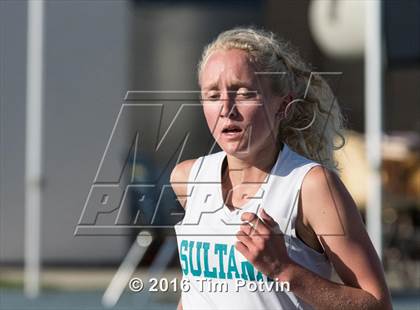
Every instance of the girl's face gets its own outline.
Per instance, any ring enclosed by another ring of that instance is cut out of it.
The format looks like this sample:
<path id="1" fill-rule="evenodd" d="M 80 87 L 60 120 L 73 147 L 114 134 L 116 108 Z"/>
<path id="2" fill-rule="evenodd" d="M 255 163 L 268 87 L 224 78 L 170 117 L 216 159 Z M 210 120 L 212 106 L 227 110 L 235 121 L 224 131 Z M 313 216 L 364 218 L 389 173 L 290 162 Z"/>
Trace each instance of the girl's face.
<path id="1" fill-rule="evenodd" d="M 274 95 L 269 86 L 269 81 L 261 75 L 256 75 L 257 68 L 251 61 L 248 52 L 238 49 L 217 50 L 212 53 L 203 67 L 200 77 L 201 93 L 204 113 L 210 130 L 213 136 L 221 148 L 227 153 L 239 158 L 244 158 L 268 148 L 275 146 L 275 140 L 277 136 L 278 121 L 275 115 L 280 106 L 280 98 Z"/>

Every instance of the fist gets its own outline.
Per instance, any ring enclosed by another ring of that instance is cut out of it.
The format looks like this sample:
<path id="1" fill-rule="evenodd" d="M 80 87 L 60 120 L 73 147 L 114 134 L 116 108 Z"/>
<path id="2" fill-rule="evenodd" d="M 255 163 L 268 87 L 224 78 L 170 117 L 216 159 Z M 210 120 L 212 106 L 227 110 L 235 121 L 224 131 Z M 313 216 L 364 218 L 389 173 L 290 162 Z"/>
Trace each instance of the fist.
<path id="1" fill-rule="evenodd" d="M 244 212 L 241 217 L 242 223 L 239 230 L 236 235 L 238 240 L 234 247 L 256 268 L 263 273 L 273 279 L 276 279 L 292 262 L 287 253 L 284 241 L 284 236 L 280 229 L 278 224 L 271 216 L 266 213 L 262 208 L 258 217 L 255 213 Z"/>

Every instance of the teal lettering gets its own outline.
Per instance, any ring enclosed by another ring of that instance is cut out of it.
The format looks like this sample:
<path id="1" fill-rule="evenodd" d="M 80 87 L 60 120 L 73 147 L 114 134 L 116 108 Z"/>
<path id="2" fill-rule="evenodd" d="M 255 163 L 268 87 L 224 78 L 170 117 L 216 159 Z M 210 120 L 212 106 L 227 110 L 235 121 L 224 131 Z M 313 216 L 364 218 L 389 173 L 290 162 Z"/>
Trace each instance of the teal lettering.
<path id="1" fill-rule="evenodd" d="M 242 279 L 247 280 L 255 281 L 255 278 L 254 267 L 250 262 L 246 261 L 242 262 L 241 263 L 241 267 L 242 273 L 241 275 Z"/>
<path id="2" fill-rule="evenodd" d="M 233 275 L 232 274 L 233 271 L 235 274 L 235 278 L 239 278 L 239 274 L 236 263 L 235 254 L 235 250 L 233 246 L 231 246 L 229 256 L 228 262 L 228 266 L 227 275 L 228 279 L 232 279 Z"/>
<path id="3" fill-rule="evenodd" d="M 208 253 L 209 251 L 209 243 L 207 242 L 203 242 L 204 256 L 204 276 L 208 278 L 216 278 L 217 276 L 217 271 L 216 267 L 213 267 L 212 271 L 209 271 Z"/>
<path id="4" fill-rule="evenodd" d="M 188 241 L 186 240 L 182 240 L 180 246 L 180 253 L 181 267 L 184 275 L 187 275 L 188 273 L 188 259 L 187 255 L 183 253 L 183 249 L 188 250 Z"/>
<path id="5" fill-rule="evenodd" d="M 217 244 L 216 242 L 215 247 L 215 254 L 219 254 L 219 268 L 220 266 L 219 274 L 219 278 L 224 279 L 226 279 L 226 275 L 224 271 L 223 256 L 227 254 L 227 245 L 225 244 Z"/>
<path id="6" fill-rule="evenodd" d="M 216 262 L 216 266 L 209 266 L 211 254 L 211 248 L 212 244 L 208 242 L 193 241 L 183 239 L 180 243 L 179 251 L 180 263 L 183 275 L 187 275 L 190 274 L 197 277 L 202 276 L 209 278 L 230 279 L 234 278 L 252 281 L 261 281 L 274 282 L 274 280 L 268 276 L 266 276 L 255 268 L 249 261 L 242 261 L 238 266 L 239 262 L 236 261 L 235 250 L 234 246 L 229 246 L 229 254 L 228 251 L 228 246 L 225 244 L 214 243 L 214 253 L 218 258 L 218 265 Z M 227 266 L 224 265 L 226 257 L 227 259 Z M 204 270 L 202 267 L 202 260 L 203 258 Z"/>
<path id="7" fill-rule="evenodd" d="M 189 259 L 191 274 L 194 276 L 200 276 L 202 272 L 201 268 L 200 255 L 201 250 L 202 242 L 197 242 L 196 245 L 196 255 L 197 267 L 195 270 L 193 264 L 193 259 L 192 257 L 193 255 L 194 241 L 190 241 L 189 246 Z"/>

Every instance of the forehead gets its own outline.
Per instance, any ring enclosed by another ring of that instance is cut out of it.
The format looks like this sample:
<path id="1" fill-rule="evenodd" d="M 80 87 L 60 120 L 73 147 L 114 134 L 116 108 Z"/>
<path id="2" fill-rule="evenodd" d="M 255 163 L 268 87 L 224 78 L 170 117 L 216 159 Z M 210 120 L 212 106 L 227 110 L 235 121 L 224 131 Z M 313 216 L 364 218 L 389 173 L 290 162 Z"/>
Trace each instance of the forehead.
<path id="1" fill-rule="evenodd" d="M 211 53 L 201 72 L 200 81 L 202 88 L 207 88 L 216 84 L 224 80 L 229 83 L 241 82 L 254 84 L 256 67 L 252 61 L 250 55 L 245 51 L 237 49 L 230 49 L 228 50 L 217 50 Z"/>

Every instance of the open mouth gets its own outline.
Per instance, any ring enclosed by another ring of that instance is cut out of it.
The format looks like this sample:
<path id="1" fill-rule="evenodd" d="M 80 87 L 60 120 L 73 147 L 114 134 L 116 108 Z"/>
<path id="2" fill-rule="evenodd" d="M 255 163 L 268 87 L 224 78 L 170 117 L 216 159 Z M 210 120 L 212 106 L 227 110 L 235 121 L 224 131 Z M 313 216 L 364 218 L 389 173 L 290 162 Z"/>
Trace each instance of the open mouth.
<path id="1" fill-rule="evenodd" d="M 222 136 L 223 136 L 229 139 L 240 139 L 240 138 L 242 135 L 243 129 L 240 127 L 236 125 L 226 125 L 222 130 Z"/>
<path id="2" fill-rule="evenodd" d="M 229 125 L 224 128 L 223 127 L 222 133 L 237 133 L 242 132 L 242 130 L 239 126 L 233 125 Z"/>

